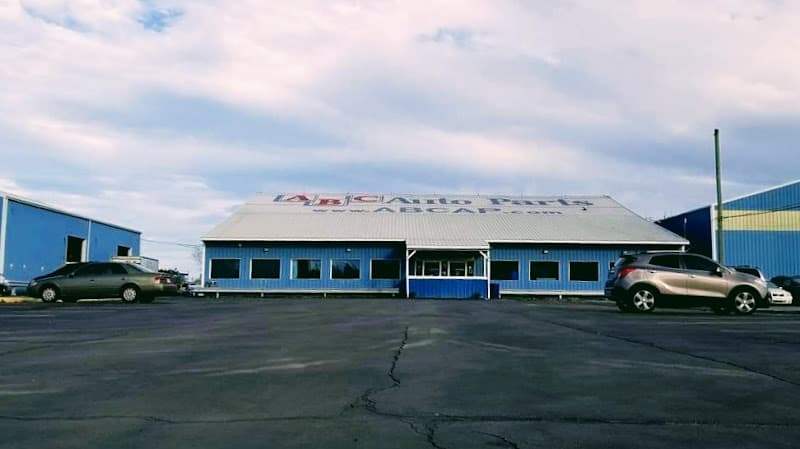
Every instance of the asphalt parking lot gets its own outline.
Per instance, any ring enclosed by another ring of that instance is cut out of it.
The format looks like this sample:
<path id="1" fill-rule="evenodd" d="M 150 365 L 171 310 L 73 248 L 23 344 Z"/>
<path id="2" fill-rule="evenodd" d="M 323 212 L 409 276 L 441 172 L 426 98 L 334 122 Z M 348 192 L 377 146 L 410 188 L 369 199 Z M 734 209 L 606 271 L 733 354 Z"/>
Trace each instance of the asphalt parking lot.
<path id="1" fill-rule="evenodd" d="M 512 301 L 428 301 L 345 299 L 170 299 L 143 306 L 115 303 L 0 305 L 0 448 L 167 448 L 210 447 L 261 448 L 295 447 L 312 448 L 645 448 L 796 448 L 800 443 L 800 315 L 793 309 L 775 310 L 749 317 L 720 317 L 704 311 L 657 311 L 649 316 L 621 314 L 610 304 L 535 304 Z"/>

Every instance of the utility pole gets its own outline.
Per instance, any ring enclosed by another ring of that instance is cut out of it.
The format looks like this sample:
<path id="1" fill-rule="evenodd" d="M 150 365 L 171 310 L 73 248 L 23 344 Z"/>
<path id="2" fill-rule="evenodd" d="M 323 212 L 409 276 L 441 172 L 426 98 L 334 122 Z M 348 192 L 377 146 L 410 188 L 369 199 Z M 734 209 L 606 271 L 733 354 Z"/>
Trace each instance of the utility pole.
<path id="1" fill-rule="evenodd" d="M 723 212 L 722 189 L 720 153 L 719 136 L 719 129 L 714 129 L 715 147 L 716 173 L 717 208 L 716 212 L 717 222 L 717 260 L 720 264 L 724 264 L 724 243 L 723 220 Z"/>

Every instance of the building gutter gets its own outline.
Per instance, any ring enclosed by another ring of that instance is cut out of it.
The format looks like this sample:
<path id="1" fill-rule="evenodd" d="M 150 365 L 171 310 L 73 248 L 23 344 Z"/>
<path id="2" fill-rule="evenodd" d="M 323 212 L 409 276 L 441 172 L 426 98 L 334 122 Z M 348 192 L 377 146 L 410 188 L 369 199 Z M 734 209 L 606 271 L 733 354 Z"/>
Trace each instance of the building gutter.
<path id="1" fill-rule="evenodd" d="M 688 240 L 668 241 L 637 241 L 609 240 L 595 241 L 587 240 L 583 241 L 577 240 L 490 240 L 489 244 L 532 244 L 536 245 L 555 244 L 569 244 L 592 245 L 614 245 L 618 246 L 631 245 L 659 245 L 678 246 L 691 244 Z"/>

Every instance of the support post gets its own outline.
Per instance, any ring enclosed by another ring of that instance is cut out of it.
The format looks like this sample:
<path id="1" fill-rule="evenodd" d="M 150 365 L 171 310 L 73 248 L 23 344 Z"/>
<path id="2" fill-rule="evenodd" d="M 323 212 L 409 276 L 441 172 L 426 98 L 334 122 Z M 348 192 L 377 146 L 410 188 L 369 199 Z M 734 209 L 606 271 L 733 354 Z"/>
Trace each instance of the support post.
<path id="1" fill-rule="evenodd" d="M 717 221 L 716 231 L 717 235 L 717 260 L 719 263 L 724 265 L 724 233 L 723 222 L 724 216 L 723 211 L 722 190 L 721 167 L 721 163 L 719 139 L 719 129 L 714 129 L 715 147 L 716 179 L 717 209 L 716 207 Z"/>
<path id="2" fill-rule="evenodd" d="M 484 263 L 484 272 L 486 276 L 487 280 L 487 300 L 491 300 L 491 278 L 490 259 L 489 250 L 485 251 L 481 251 L 480 254 L 482 255 Z"/>
<path id="3" fill-rule="evenodd" d="M 410 297 L 410 290 L 409 292 L 410 284 L 410 259 L 416 254 L 416 250 L 411 250 L 406 249 L 405 268 L 405 288 L 406 298 L 409 299 Z"/>
<path id="4" fill-rule="evenodd" d="M 207 243 L 203 242 L 202 250 L 201 273 L 201 286 L 206 289 L 206 244 Z"/>

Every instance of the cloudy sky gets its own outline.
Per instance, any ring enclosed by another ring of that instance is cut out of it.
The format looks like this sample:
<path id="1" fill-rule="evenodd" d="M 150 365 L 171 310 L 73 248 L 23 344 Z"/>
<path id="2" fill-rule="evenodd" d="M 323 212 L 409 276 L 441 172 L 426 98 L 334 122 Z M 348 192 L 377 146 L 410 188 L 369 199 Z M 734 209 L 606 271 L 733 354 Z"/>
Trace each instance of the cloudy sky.
<path id="1" fill-rule="evenodd" d="M 142 230 L 144 253 L 162 260 L 162 264 L 196 271 L 190 248 L 155 242 L 198 243 L 200 237 L 256 191 L 294 191 L 547 194 L 574 193 L 610 194 L 643 216 L 657 218 L 714 201 L 713 128 L 721 128 L 726 197 L 800 178 L 800 2 L 775 0 L 607 0 L 457 0 L 294 1 L 128 0 L 0 0 L 0 189 Z"/>

